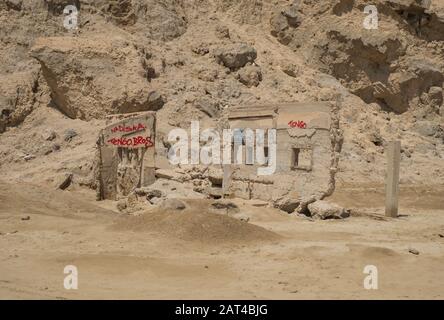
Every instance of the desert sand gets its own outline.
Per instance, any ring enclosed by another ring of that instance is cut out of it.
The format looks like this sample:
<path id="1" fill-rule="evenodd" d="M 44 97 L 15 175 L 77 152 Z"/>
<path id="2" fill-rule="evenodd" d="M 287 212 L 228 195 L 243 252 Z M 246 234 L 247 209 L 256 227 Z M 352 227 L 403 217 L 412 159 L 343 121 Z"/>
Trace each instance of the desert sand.
<path id="1" fill-rule="evenodd" d="M 351 187 L 335 194 L 335 202 L 354 208 L 352 217 L 345 220 L 313 221 L 296 215 L 289 215 L 273 208 L 255 207 L 251 201 L 235 200 L 251 221 L 243 222 L 208 211 L 208 200 L 193 200 L 186 212 L 147 212 L 136 217 L 110 210 L 113 206 L 105 202 L 96 203 L 93 191 L 79 194 L 66 191 L 56 191 L 35 185 L 14 185 L 2 183 L 0 189 L 1 208 L 0 248 L 0 297 L 19 299 L 444 299 L 444 217 L 442 191 L 438 189 L 428 190 L 401 189 L 401 218 L 384 218 L 381 186 L 362 188 Z M 65 265 L 74 265 L 78 268 L 79 284 L 78 290 L 65 290 L 63 284 Z M 378 268 L 379 290 L 365 290 L 363 284 L 365 276 L 363 270 L 366 265 L 374 265 Z M 151 214 L 159 222 L 159 214 L 163 214 L 165 222 L 160 222 L 153 228 L 149 222 Z M 419 197 L 424 200 L 425 206 L 417 206 Z M 411 248 L 418 251 L 418 255 L 410 253 Z"/>

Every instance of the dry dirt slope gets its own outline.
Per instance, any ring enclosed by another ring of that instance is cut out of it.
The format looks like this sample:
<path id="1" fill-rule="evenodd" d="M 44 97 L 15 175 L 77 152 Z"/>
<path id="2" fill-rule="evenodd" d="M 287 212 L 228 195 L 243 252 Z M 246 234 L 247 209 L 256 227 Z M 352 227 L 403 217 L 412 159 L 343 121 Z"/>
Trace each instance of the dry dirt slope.
<path id="1" fill-rule="evenodd" d="M 398 139 L 402 141 L 402 183 L 438 184 L 443 177 L 443 111 L 442 103 L 443 67 L 443 2 L 435 0 L 428 10 L 421 9 L 415 0 L 373 1 L 379 12 L 379 30 L 366 30 L 362 27 L 364 7 L 371 1 L 356 0 L 314 1 L 219 1 L 179 1 L 129 0 L 111 1 L 14 1 L 4 0 L 0 5 L 0 75 L 0 131 L 7 130 L 0 137 L 0 167 L 6 179 L 17 178 L 17 172 L 21 172 L 20 179 L 33 180 L 35 163 L 47 162 L 53 169 L 44 176 L 49 180 L 66 171 L 76 171 L 77 183 L 90 184 L 92 152 L 86 154 L 85 150 L 93 147 L 93 137 L 101 125 L 100 120 L 108 113 L 142 110 L 158 110 L 159 143 L 172 126 L 189 126 L 187 119 L 208 119 L 217 121 L 225 109 L 249 103 L 282 101 L 329 100 L 339 93 L 342 97 L 341 122 L 345 138 L 339 175 L 339 183 L 371 181 L 381 183 L 384 176 L 384 146 L 388 140 Z M 79 30 L 73 33 L 64 28 L 62 10 L 69 2 L 79 7 Z M 76 128 L 78 136 L 69 144 L 59 141 L 47 141 L 46 131 L 53 131 L 63 140 L 66 129 Z M 62 165 L 56 154 L 70 148 Z M 232 64 L 223 57 L 227 54 L 234 54 L 237 60 Z M 78 168 L 78 158 L 82 153 L 85 164 Z M 424 22 L 418 30 L 417 22 L 420 16 Z M 51 109 L 58 110 L 47 119 Z"/>

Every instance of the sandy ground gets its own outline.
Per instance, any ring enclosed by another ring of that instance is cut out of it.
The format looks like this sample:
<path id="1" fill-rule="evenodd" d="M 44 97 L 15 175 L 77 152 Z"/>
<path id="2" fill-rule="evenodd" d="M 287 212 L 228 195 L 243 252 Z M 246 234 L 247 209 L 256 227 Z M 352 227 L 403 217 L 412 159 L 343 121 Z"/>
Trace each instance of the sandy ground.
<path id="1" fill-rule="evenodd" d="M 178 213 L 177 227 L 159 229 L 142 227 L 131 229 L 132 221 L 139 225 L 141 217 L 120 216 L 114 209 L 114 202 L 94 202 L 94 193 L 85 190 L 71 191 L 54 191 L 43 186 L 0 183 L 0 299 L 7 299 L 290 299 L 444 299 L 444 190 L 437 187 L 401 189 L 401 217 L 397 219 L 383 218 L 383 194 L 380 187 L 344 187 L 335 194 L 334 201 L 354 208 L 355 216 L 345 220 L 315 221 L 293 215 L 286 215 L 272 208 L 254 207 L 249 201 L 236 200 L 243 213 L 251 218 L 248 226 L 238 226 L 237 232 L 245 232 L 245 237 L 232 237 L 219 218 L 213 219 L 210 225 L 203 223 L 198 229 L 187 229 L 180 215 L 191 215 L 206 207 L 193 204 L 189 213 Z M 79 290 L 66 290 L 63 286 L 64 275 L 63 270 L 66 265 L 76 265 L 79 273 Z M 379 290 L 365 290 L 363 284 L 365 276 L 363 270 L 366 265 L 376 265 L 379 275 Z M 199 232 L 206 228 L 207 233 L 216 227 L 219 236 L 215 242 L 208 236 L 199 237 Z M 184 235 L 196 234 L 196 239 L 182 240 Z M 411 254 L 408 249 L 416 249 L 420 255 Z M 221 228 L 215 225 L 220 220 Z"/>

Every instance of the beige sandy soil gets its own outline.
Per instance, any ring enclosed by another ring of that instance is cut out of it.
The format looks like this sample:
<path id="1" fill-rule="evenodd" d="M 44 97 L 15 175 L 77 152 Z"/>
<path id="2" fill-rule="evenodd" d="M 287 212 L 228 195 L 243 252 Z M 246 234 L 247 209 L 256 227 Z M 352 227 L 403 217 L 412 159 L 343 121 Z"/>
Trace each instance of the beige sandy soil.
<path id="1" fill-rule="evenodd" d="M 208 201 L 189 201 L 187 210 L 181 213 L 149 212 L 137 217 L 122 216 L 114 211 L 115 203 L 94 201 L 94 193 L 87 191 L 57 191 L 34 185 L 12 185 L 2 182 L 0 189 L 0 299 L 29 299 L 238 299 L 325 299 L 329 298 L 346 299 L 444 299 L 444 190 L 437 188 L 419 188 L 401 189 L 401 217 L 397 219 L 383 219 L 383 194 L 380 187 L 344 187 L 335 194 L 334 200 L 343 205 L 355 208 L 353 217 L 347 220 L 313 221 L 302 217 L 287 215 L 273 209 L 252 206 L 248 201 L 236 200 L 243 213 L 251 218 L 249 224 L 207 211 Z M 67 291 L 63 288 L 64 267 L 71 264 L 77 266 L 79 273 L 79 289 Z M 363 289 L 364 271 L 366 265 L 376 265 L 379 272 L 379 289 L 371 291 Z M 419 256 L 408 252 L 411 248 L 419 251 Z"/>

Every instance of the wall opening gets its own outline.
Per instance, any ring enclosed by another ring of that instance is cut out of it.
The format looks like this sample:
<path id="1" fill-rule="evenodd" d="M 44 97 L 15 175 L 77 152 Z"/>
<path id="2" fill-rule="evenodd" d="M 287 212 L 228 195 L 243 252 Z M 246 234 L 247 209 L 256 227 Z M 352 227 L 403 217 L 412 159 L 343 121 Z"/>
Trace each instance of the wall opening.
<path id="1" fill-rule="evenodd" d="M 291 153 L 291 169 L 294 170 L 303 170 L 310 171 L 312 170 L 312 166 L 313 150 L 310 148 L 292 148 Z"/>

